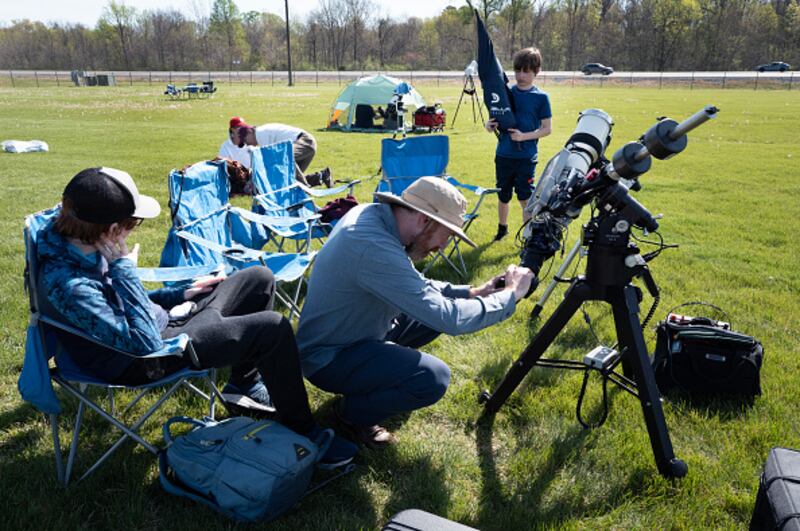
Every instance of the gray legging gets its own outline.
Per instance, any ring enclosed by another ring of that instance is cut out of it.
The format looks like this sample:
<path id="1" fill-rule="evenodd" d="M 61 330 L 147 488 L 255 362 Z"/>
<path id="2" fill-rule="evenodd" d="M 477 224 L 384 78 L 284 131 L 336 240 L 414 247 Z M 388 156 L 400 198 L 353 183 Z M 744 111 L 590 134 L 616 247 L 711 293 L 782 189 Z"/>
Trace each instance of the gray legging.
<path id="1" fill-rule="evenodd" d="M 333 361 L 308 378 L 316 386 L 327 391 L 344 395 L 342 414 L 345 419 L 358 425 L 368 426 L 376 424 L 391 416 L 431 405 L 437 402 L 445 393 L 450 381 L 450 368 L 440 359 L 415 349 L 433 340 L 439 333 L 402 315 L 396 325 L 383 340 L 371 340 L 358 343 L 339 351 Z"/>

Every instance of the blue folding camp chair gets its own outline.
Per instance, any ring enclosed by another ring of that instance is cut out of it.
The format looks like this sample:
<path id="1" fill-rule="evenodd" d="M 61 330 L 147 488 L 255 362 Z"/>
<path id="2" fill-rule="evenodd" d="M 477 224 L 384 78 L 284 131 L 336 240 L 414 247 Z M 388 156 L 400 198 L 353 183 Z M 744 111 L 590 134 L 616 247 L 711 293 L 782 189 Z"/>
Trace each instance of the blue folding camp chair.
<path id="1" fill-rule="evenodd" d="M 110 384 L 84 372 L 72 360 L 72 354 L 58 341 L 61 333 L 71 334 L 129 356 L 135 356 L 103 344 L 82 331 L 40 310 L 50 306 L 41 304 L 45 295 L 39 292 L 37 283 L 38 273 L 37 246 L 40 232 L 59 211 L 60 206 L 28 216 L 25 221 L 26 264 L 25 285 L 29 295 L 30 317 L 27 333 L 25 357 L 18 385 L 22 397 L 48 416 L 51 424 L 58 481 L 65 485 L 69 483 L 76 454 L 83 415 L 87 406 L 122 432 L 121 436 L 81 477 L 79 481 L 91 474 L 104 462 L 129 438 L 135 441 L 155 455 L 159 450 L 140 436 L 138 430 L 178 388 L 186 386 L 209 403 L 209 417 L 214 418 L 215 398 L 221 396 L 215 385 L 216 370 L 184 369 L 149 384 L 127 388 L 137 390 L 138 394 L 118 416 L 114 400 L 114 390 L 127 387 Z M 66 467 L 63 466 L 57 415 L 61 413 L 61 404 L 52 386 L 52 380 L 79 401 Z M 195 367 L 199 366 L 189 336 L 183 335 L 164 341 L 164 349 L 137 358 L 149 359 L 170 356 L 188 356 Z M 177 268 L 172 270 L 154 269 L 140 270 L 144 279 L 157 281 L 178 280 L 207 274 L 211 269 L 205 267 L 195 268 Z M 149 391 L 164 387 L 168 389 L 137 419 L 128 425 L 121 420 Z M 89 386 L 107 389 L 109 406 L 104 408 L 92 399 L 87 392 Z M 210 390 L 207 394 L 189 382 L 193 377 L 206 380 Z M 54 359 L 54 368 L 49 367 L 50 359 Z"/>
<path id="2" fill-rule="evenodd" d="M 254 265 L 264 265 L 271 270 L 278 284 L 277 298 L 290 309 L 289 320 L 299 311 L 298 302 L 303 281 L 303 276 L 313 260 L 314 252 L 292 253 L 271 253 L 261 250 L 269 235 L 258 228 L 264 226 L 281 229 L 299 224 L 306 227 L 306 238 L 310 235 L 307 227 L 317 222 L 319 216 L 313 214 L 303 217 L 287 218 L 257 214 L 229 204 L 229 185 L 224 161 L 203 161 L 182 170 L 173 170 L 169 176 L 170 207 L 173 223 L 168 235 L 161 257 L 161 267 L 205 265 L 217 265 L 231 271 Z M 282 284 L 297 281 L 294 293 L 290 296 L 283 288 Z"/>
<path id="3" fill-rule="evenodd" d="M 296 181 L 293 147 L 291 142 L 287 141 L 253 149 L 251 162 L 252 180 L 255 190 L 253 206 L 253 212 L 266 215 L 285 218 L 290 221 L 294 218 L 312 216 L 317 213 L 318 208 L 313 198 L 323 198 L 347 191 L 352 196 L 353 189 L 360 181 L 354 180 L 340 186 L 322 190 L 312 189 Z M 322 242 L 331 231 L 332 225 L 319 222 L 309 226 L 299 222 L 287 227 L 269 227 L 278 250 L 281 251 L 286 240 L 296 241 L 297 250 L 304 249 L 304 243 L 310 243 L 312 239 Z"/>
<path id="4" fill-rule="evenodd" d="M 486 197 L 490 194 L 497 193 L 500 189 L 465 184 L 446 174 L 446 170 L 449 160 L 449 138 L 443 134 L 421 137 L 410 137 L 402 139 L 384 138 L 381 145 L 381 178 L 375 191 L 401 195 L 406 188 L 417 179 L 424 176 L 439 176 L 461 190 L 470 192 L 478 197 L 473 209 L 465 214 L 463 229 L 465 233 L 477 217 L 479 208 Z M 425 267 L 425 272 L 441 257 L 461 276 L 467 276 L 467 269 L 460 247 L 460 239 L 453 236 L 444 251 L 440 251 Z"/>

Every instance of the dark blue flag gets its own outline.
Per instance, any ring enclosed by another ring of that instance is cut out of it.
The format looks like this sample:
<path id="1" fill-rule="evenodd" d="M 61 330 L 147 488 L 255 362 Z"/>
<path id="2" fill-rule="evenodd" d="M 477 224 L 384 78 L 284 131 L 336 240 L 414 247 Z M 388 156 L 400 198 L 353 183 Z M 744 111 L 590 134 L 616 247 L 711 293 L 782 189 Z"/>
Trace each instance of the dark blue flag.
<path id="1" fill-rule="evenodd" d="M 495 119 L 499 125 L 499 130 L 503 132 L 510 128 L 516 128 L 513 99 L 508 84 L 509 80 L 495 54 L 492 42 L 476 8 L 475 12 L 478 43 L 478 72 L 483 90 L 483 98 L 490 117 Z"/>

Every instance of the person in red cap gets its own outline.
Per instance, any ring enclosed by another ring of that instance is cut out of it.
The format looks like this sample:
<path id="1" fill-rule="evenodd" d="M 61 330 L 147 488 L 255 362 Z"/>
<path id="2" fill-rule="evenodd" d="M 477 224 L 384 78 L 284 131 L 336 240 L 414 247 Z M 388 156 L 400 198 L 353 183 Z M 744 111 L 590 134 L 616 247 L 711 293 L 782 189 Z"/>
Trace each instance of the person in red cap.
<path id="1" fill-rule="evenodd" d="M 239 161 L 245 167 L 250 168 L 250 154 L 245 146 L 263 146 L 290 140 L 293 144 L 293 151 L 295 162 L 295 174 L 296 180 L 307 186 L 317 186 L 321 184 L 331 187 L 332 181 L 330 168 L 326 167 L 318 172 L 309 174 L 305 173 L 316 153 L 316 140 L 311 134 L 299 128 L 279 123 L 270 123 L 255 127 L 249 125 L 241 117 L 235 116 L 229 120 L 229 138 L 221 145 L 218 157 Z"/>

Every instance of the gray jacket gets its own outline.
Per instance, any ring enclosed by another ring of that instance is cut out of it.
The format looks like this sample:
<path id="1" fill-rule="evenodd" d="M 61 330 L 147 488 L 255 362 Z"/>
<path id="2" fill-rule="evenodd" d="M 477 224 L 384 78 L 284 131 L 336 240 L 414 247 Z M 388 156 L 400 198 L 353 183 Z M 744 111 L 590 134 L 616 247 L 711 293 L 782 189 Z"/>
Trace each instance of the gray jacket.
<path id="1" fill-rule="evenodd" d="M 403 313 L 437 331 L 451 335 L 475 332 L 510 317 L 515 310 L 516 304 L 512 291 L 506 290 L 484 297 L 469 298 L 469 286 L 459 286 L 426 278 L 416 270 L 401 242 L 391 207 L 386 204 L 368 204 L 355 207 L 341 220 L 316 258 L 297 332 L 297 338 L 304 375 L 310 376 L 333 360 L 339 351 L 360 341 L 384 339 L 393 319 Z"/>

